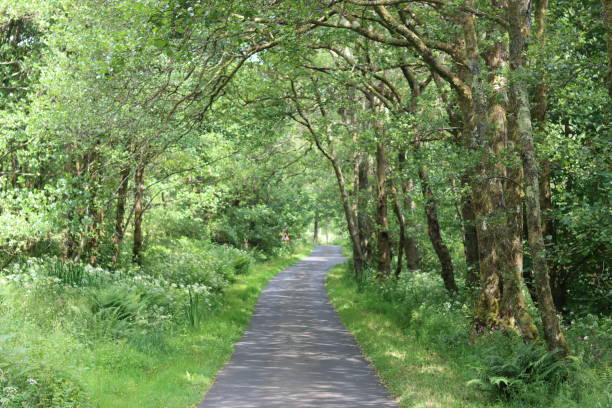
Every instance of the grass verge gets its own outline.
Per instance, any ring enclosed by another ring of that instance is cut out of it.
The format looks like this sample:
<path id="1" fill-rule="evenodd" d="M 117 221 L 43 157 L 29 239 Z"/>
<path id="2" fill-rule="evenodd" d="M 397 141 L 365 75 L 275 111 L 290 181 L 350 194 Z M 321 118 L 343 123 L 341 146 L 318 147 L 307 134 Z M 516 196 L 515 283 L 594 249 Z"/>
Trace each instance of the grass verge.
<path id="1" fill-rule="evenodd" d="M 352 332 L 366 357 L 376 369 L 383 383 L 397 399 L 401 407 L 424 408 L 468 408 L 502 406 L 493 404 L 487 401 L 484 395 L 465 385 L 470 377 L 451 361 L 447 360 L 418 340 L 416 336 L 400 326 L 402 310 L 396 306 L 367 291 L 358 292 L 354 280 L 348 276 L 346 263 L 335 267 L 330 271 L 326 283 L 330 299 L 346 327 Z"/>
<path id="2" fill-rule="evenodd" d="M 162 408 L 176 408 L 195 407 L 202 399 L 204 394 L 212 384 L 218 371 L 230 358 L 236 341 L 240 338 L 250 319 L 259 294 L 271 278 L 309 253 L 311 247 L 303 247 L 291 256 L 279 258 L 268 262 L 255 264 L 250 274 L 237 276 L 237 280 L 227 290 L 223 304 L 206 318 L 196 330 L 177 333 L 162 350 L 145 354 L 117 343 L 110 343 L 96 348 L 91 357 L 91 368 L 81 374 L 87 392 L 99 408 L 130 408 L 139 407 Z"/>

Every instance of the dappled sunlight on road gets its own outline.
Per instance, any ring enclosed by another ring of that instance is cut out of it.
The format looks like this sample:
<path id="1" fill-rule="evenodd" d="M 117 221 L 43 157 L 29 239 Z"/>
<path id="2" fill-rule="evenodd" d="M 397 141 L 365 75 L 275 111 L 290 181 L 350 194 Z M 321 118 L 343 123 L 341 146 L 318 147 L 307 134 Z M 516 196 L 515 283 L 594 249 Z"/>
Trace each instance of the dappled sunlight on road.
<path id="1" fill-rule="evenodd" d="M 339 408 L 352 407 L 397 407 L 380 383 L 373 370 L 363 358 L 351 335 L 347 332 L 329 302 L 324 285 L 327 270 L 334 265 L 345 261 L 339 247 L 316 247 L 310 257 L 287 269 L 271 281 L 260 297 L 250 326 L 236 346 L 236 350 L 230 363 L 224 367 L 200 408 L 279 408 L 300 407 Z"/>

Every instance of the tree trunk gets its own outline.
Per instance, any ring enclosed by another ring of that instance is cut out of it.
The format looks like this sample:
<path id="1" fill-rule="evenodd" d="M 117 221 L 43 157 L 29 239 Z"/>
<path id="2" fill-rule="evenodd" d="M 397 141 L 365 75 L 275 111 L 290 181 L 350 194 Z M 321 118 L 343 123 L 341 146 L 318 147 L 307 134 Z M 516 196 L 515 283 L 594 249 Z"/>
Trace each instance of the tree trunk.
<path id="1" fill-rule="evenodd" d="M 436 202 L 431 189 L 427 173 L 421 163 L 418 163 L 418 172 L 421 183 L 421 188 L 424 199 L 424 206 L 428 227 L 428 231 L 431 242 L 441 265 L 441 275 L 446 289 L 451 292 L 456 292 L 458 288 L 455 281 L 452 260 L 448 248 L 442 239 L 440 227 L 438 219 L 437 208 Z"/>
<path id="2" fill-rule="evenodd" d="M 535 327 L 532 323 L 521 290 L 521 283 L 516 274 L 522 262 L 521 252 L 517 251 L 520 234 L 516 219 L 520 214 L 513 205 L 521 198 L 514 179 L 508 183 L 508 178 L 517 176 L 512 168 L 508 173 L 505 163 L 506 135 L 505 84 L 501 67 L 504 61 L 504 50 L 501 43 L 493 44 L 492 48 L 483 52 L 479 48 L 479 36 L 476 31 L 475 16 L 467 12 L 464 17 L 465 52 L 468 63 L 461 73 L 472 90 L 471 99 L 463 97 L 459 99 L 464 121 L 462 137 L 467 148 L 477 152 L 481 155 L 475 168 L 468 170 L 478 241 L 480 278 L 481 286 L 474 317 L 477 324 L 490 328 L 496 326 L 505 327 L 519 332 L 528 339 L 535 337 Z M 483 85 L 480 69 L 482 54 L 489 68 L 488 86 Z M 494 32 L 488 32 L 488 37 L 499 38 Z M 484 92 L 488 87 L 493 91 L 490 96 Z M 469 1 L 465 4 L 472 7 L 475 2 Z"/>
<path id="3" fill-rule="evenodd" d="M 404 150 L 398 154 L 398 167 L 400 171 L 401 190 L 404 200 L 404 207 L 409 213 L 409 218 L 404 217 L 405 223 L 405 227 L 404 252 L 406 257 L 408 270 L 413 271 L 420 269 L 420 253 L 417 242 L 414 236 L 416 234 L 417 226 L 410 220 L 413 219 L 415 209 L 415 205 L 412 199 L 412 192 L 414 188 L 412 180 L 403 175 L 406 158 L 406 151 Z"/>
<path id="4" fill-rule="evenodd" d="M 540 204 L 539 180 L 538 167 L 535 151 L 528 91 L 524 78 L 527 62 L 525 58 L 530 26 L 529 15 L 530 0 L 508 0 L 507 10 L 509 25 L 510 51 L 510 68 L 513 73 L 510 84 L 510 106 L 518 137 L 520 138 L 520 147 L 525 176 L 526 202 L 529 242 L 538 297 L 538 306 L 542 319 L 544 330 L 544 336 L 550 350 L 559 350 L 564 355 L 569 354 L 569 348 L 561 329 L 552 298 L 543 236 L 542 219 Z"/>
<path id="5" fill-rule="evenodd" d="M 342 204 L 352 245 L 353 253 L 353 262 L 356 281 L 361 281 L 363 270 L 365 266 L 364 257 L 362 246 L 360 239 L 356 216 L 354 208 L 351 204 L 349 193 L 346 187 L 346 181 L 341 167 L 334 152 L 333 144 L 328 137 L 328 147 L 329 151 L 326 151 L 322 144 L 318 134 L 314 130 L 308 122 L 307 126 L 312 136 L 317 148 L 326 158 L 332 166 L 338 185 Z M 306 118 L 297 103 L 295 104 L 302 118 Z M 331 132 L 328 126 L 327 132 Z M 323 115 L 325 113 L 321 108 Z"/>
<path id="6" fill-rule="evenodd" d="M 111 260 L 112 263 L 116 265 L 119 260 L 121 252 L 121 247 L 123 240 L 125 231 L 124 222 L 127 197 L 129 186 L 129 178 L 131 171 L 130 167 L 125 166 L 120 173 L 120 182 L 117 194 L 117 201 L 115 217 L 115 225 L 113 237 L 113 254 Z"/>
<path id="7" fill-rule="evenodd" d="M 466 170 L 466 177 L 470 187 L 472 208 L 474 213 L 479 255 L 479 263 L 480 291 L 474 313 L 474 317 L 476 324 L 486 327 L 494 327 L 498 324 L 501 296 L 501 277 L 495 262 L 497 256 L 494 243 L 496 235 L 489 220 L 493 211 L 493 196 L 492 191 L 498 187 L 500 183 L 499 179 L 489 178 L 490 152 L 486 132 L 485 100 L 480 67 L 480 51 L 478 45 L 475 16 L 467 12 L 463 16 L 463 33 L 465 48 L 465 56 L 467 64 L 459 67 L 459 73 L 464 82 L 470 86 L 471 95 L 460 96 L 458 100 L 463 119 L 463 126 L 461 132 L 461 140 L 468 151 L 478 153 L 482 156 L 479 160 L 477 165 Z M 468 0 L 465 6 L 474 7 L 474 0 Z"/>
<path id="8" fill-rule="evenodd" d="M 476 221 L 471 196 L 471 192 L 465 190 L 469 188 L 467 176 L 463 176 L 461 180 L 463 191 L 461 195 L 461 212 L 464 243 L 464 251 L 467 269 L 466 274 L 466 279 L 468 286 L 476 287 L 479 283 L 479 264 L 478 241 L 476 227 Z"/>
<path id="9" fill-rule="evenodd" d="M 540 155 L 539 160 L 540 171 L 539 176 L 540 204 L 543 221 L 543 238 L 547 248 L 553 247 L 556 243 L 556 226 L 551 212 L 553 208 L 551 185 L 552 170 L 550 160 L 544 155 Z M 534 91 L 534 102 L 532 112 L 532 117 L 534 121 L 535 139 L 544 142 L 546 135 L 546 119 L 548 107 L 547 101 L 549 88 L 548 83 L 548 76 L 545 71 L 540 77 Z M 556 309 L 561 312 L 566 305 L 567 297 L 565 293 L 565 282 L 567 278 L 565 270 L 558 264 L 551 259 L 549 263 L 550 284 Z M 541 48 L 546 45 L 547 38 L 546 34 L 547 22 L 548 0 L 535 0 L 535 21 L 534 40 Z M 537 62 L 541 70 L 546 62 L 546 57 L 541 52 Z M 534 291 L 532 295 L 537 302 L 537 295 Z"/>
<path id="10" fill-rule="evenodd" d="M 132 256 L 135 264 L 142 266 L 142 254 L 141 252 L 143 244 L 143 239 L 142 224 L 144 209 L 144 176 L 145 164 L 139 164 L 135 171 L 135 176 L 134 180 L 135 184 L 134 189 L 134 221 L 133 244 L 133 251 Z"/>
<path id="11" fill-rule="evenodd" d="M 331 161 L 336 177 L 341 195 L 341 199 L 353 248 L 353 260 L 355 273 L 355 277 L 358 281 L 361 279 L 364 266 L 364 260 L 363 253 L 355 219 L 355 215 L 352 209 L 343 172 L 335 159 Z"/>
<path id="12" fill-rule="evenodd" d="M 402 267 L 404 250 L 406 244 L 405 241 L 406 240 L 405 233 L 405 218 L 402 212 L 401 206 L 397 195 L 397 191 L 393 185 L 391 188 L 391 192 L 393 204 L 393 211 L 397 219 L 398 224 L 399 228 L 398 251 L 397 262 L 395 273 L 396 279 L 400 276 L 402 271 Z"/>
<path id="13" fill-rule="evenodd" d="M 490 177 L 500 178 L 501 190 L 494 190 L 497 194 L 493 199 L 493 218 L 496 234 L 494 242 L 495 247 L 497 269 L 501 274 L 501 301 L 499 313 L 499 320 L 502 325 L 517 332 L 528 340 L 535 340 L 538 335 L 537 329 L 529 312 L 522 289 L 523 285 L 522 210 L 523 191 L 521 186 L 523 178 L 522 168 L 518 160 L 506 159 L 515 153 L 517 137 L 513 122 L 507 125 L 507 87 L 505 76 L 501 74 L 507 65 L 507 46 L 498 40 L 485 55 L 486 62 L 490 72 L 488 80 L 493 90 L 488 99 L 488 135 L 494 163 L 490 170 Z M 502 33 L 493 30 L 492 35 L 496 38 L 502 37 Z"/>
<path id="14" fill-rule="evenodd" d="M 377 209 L 376 213 L 377 233 L 377 265 L 380 279 L 385 279 L 390 275 L 391 269 L 391 243 L 390 239 L 387 202 L 387 184 L 386 177 L 387 165 L 384 145 L 382 141 L 377 142 L 376 158 L 377 198 Z"/>
<path id="15" fill-rule="evenodd" d="M 463 17 L 463 32 L 467 65 L 459 67 L 460 76 L 470 86 L 471 95 L 458 98 L 463 118 L 463 127 L 461 133 L 462 142 L 469 151 L 476 152 L 481 155 L 475 167 L 467 169 L 466 176 L 470 185 L 472 208 L 474 212 L 479 254 L 480 291 L 474 313 L 475 322 L 485 327 L 492 327 L 500 325 L 501 287 L 502 278 L 498 265 L 498 246 L 495 242 L 502 233 L 494 215 L 495 198 L 501 197 L 503 192 L 499 178 L 491 177 L 493 173 L 494 161 L 489 140 L 487 121 L 486 101 L 481 72 L 481 56 L 475 18 L 472 13 L 465 13 Z M 474 7 L 474 0 L 468 0 L 465 6 Z"/>
<path id="16" fill-rule="evenodd" d="M 317 245 L 318 243 L 319 237 L 319 214 L 318 209 L 315 213 L 314 223 L 313 240 L 313 244 Z"/>
<path id="17" fill-rule="evenodd" d="M 369 185 L 369 156 L 364 152 L 361 157 L 358 169 L 358 185 L 359 187 L 357 209 L 358 207 L 357 221 L 360 241 L 364 257 L 364 262 L 369 263 L 372 255 L 372 242 L 371 238 L 372 234 L 372 223 L 370 213 L 368 210 L 368 204 L 370 196 Z"/>

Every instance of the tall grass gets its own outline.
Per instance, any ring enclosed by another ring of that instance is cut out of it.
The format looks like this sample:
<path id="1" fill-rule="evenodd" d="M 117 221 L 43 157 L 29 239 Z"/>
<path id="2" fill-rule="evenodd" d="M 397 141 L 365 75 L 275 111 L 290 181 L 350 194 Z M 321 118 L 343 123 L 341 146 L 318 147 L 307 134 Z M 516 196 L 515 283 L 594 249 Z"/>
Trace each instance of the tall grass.
<path id="1" fill-rule="evenodd" d="M 479 336 L 470 336 L 470 311 L 469 296 L 448 297 L 437 274 L 423 272 L 406 274 L 398 281 L 381 285 L 369 272 L 361 283 L 356 284 L 346 264 L 332 269 L 327 280 L 328 293 L 333 304 L 347 327 L 354 335 L 368 358 L 376 368 L 382 380 L 398 399 L 402 407 L 476 408 L 485 407 L 569 407 L 605 408 L 612 405 L 612 398 L 609 391 L 610 367 L 598 353 L 598 362 L 587 363 L 578 355 L 566 360 L 560 360 L 552 353 L 547 352 L 542 344 L 524 344 L 519 338 L 498 330 L 483 333 Z M 598 342 L 604 340 L 607 324 L 598 324 Z"/>
<path id="2" fill-rule="evenodd" d="M 200 326 L 201 321 L 203 317 L 203 300 L 200 294 L 189 290 L 188 293 L 188 301 L 185 307 L 185 317 L 187 322 L 190 327 L 195 328 Z"/>
<path id="3" fill-rule="evenodd" d="M 0 276 L 0 398 L 5 398 L 0 406 L 61 408 L 78 407 L 188 407 L 199 402 L 205 389 L 211 384 L 216 372 L 230 356 L 233 345 L 246 325 L 260 290 L 271 277 L 297 258 L 290 256 L 253 265 L 251 256 L 241 251 L 212 245 L 192 243 L 176 247 L 177 252 L 189 255 L 176 274 L 157 265 L 157 269 L 110 271 L 85 265 L 63 263 L 56 259 L 32 259 L 10 268 Z"/>
<path id="4" fill-rule="evenodd" d="M 68 261 L 64 261 L 59 259 L 54 259 L 49 263 L 48 268 L 49 275 L 58 278 L 63 284 L 77 287 L 78 286 L 83 286 L 85 277 L 89 278 L 92 276 L 85 273 L 85 265 Z"/>

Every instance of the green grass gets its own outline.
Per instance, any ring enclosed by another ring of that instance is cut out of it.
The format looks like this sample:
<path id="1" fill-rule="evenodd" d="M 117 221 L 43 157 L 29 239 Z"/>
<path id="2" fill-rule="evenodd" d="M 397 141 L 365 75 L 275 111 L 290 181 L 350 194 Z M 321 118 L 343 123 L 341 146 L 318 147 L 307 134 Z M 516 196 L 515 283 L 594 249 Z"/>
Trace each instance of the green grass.
<path id="1" fill-rule="evenodd" d="M 261 291 L 272 277 L 307 254 L 311 248 L 303 248 L 294 255 L 273 260 L 269 262 L 255 264 L 248 275 L 237 275 L 237 281 L 227 289 L 223 304 L 220 308 L 203 320 L 196 330 L 177 333 L 162 350 L 149 353 L 143 353 L 119 343 L 110 343 L 95 348 L 91 363 L 92 368 L 83 372 L 80 376 L 91 399 L 99 408 L 132 408 L 136 407 L 165 408 L 179 408 L 192 407 L 201 401 L 205 393 L 211 386 L 219 369 L 228 361 L 233 351 L 234 344 L 241 336 L 249 321 L 257 299 Z"/>
<path id="2" fill-rule="evenodd" d="M 383 383 L 398 400 L 402 407 L 423 408 L 468 408 L 497 406 L 492 404 L 477 390 L 467 387 L 466 382 L 471 379 L 460 367 L 419 341 L 416 336 L 400 326 L 402 310 L 366 291 L 357 292 L 356 284 L 347 274 L 347 265 L 343 264 L 331 269 L 327 279 L 327 285 L 329 296 L 342 321 L 355 337 L 366 357 L 376 369 Z"/>
<path id="3" fill-rule="evenodd" d="M 413 275 L 408 279 L 389 286 L 381 285 L 374 280 L 368 280 L 360 291 L 349 272 L 349 264 L 344 264 L 331 269 L 326 282 L 330 299 L 346 327 L 352 332 L 366 357 L 376 369 L 382 381 L 397 399 L 402 407 L 423 408 L 482 408 L 486 407 L 523 408 L 600 408 L 609 407 L 611 400 L 609 359 L 603 350 L 608 350 L 610 332 L 607 319 L 584 318 L 568 332 L 575 355 L 563 363 L 553 359 L 543 364 L 544 347 L 540 344 L 525 345 L 520 339 L 495 331 L 479 337 L 469 335 L 469 319 L 464 308 L 453 308 L 440 282 L 427 275 Z M 499 381 L 500 375 L 508 376 L 513 385 L 511 393 L 485 392 L 492 387 L 467 386 L 470 380 L 481 379 L 482 372 L 489 381 Z M 542 363 L 537 370 L 524 364 L 525 360 Z M 597 344 L 586 343 L 587 335 Z"/>

